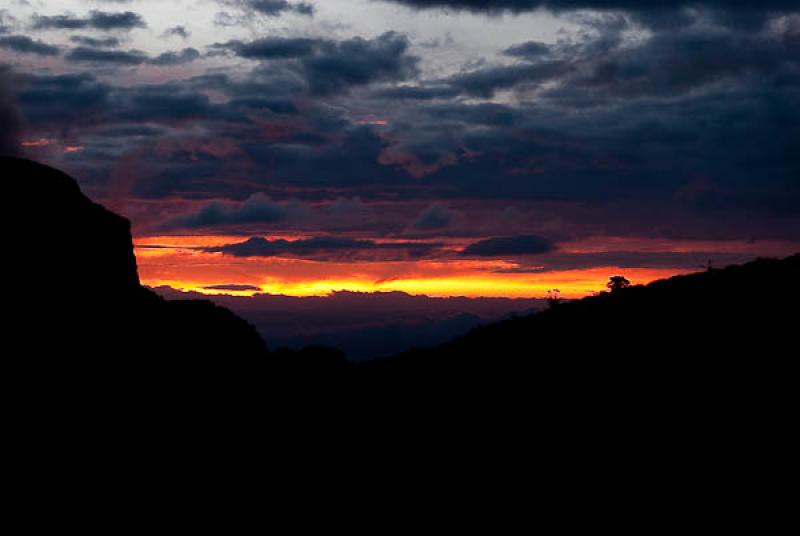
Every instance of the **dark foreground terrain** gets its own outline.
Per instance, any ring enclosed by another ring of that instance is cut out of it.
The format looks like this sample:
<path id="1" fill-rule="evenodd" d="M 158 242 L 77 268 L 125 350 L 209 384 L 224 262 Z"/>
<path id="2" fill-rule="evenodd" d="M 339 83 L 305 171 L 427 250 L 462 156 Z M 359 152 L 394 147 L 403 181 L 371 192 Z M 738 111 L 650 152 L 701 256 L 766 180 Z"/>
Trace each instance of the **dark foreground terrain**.
<path id="1" fill-rule="evenodd" d="M 166 301 L 139 285 L 128 222 L 86 199 L 70 177 L 24 160 L 0 159 L 7 202 L 12 274 L 8 277 L 2 376 L 10 465 L 25 472 L 17 494 L 36 489 L 44 478 L 59 496 L 74 496 L 73 486 L 91 482 L 98 490 L 125 488 L 128 493 L 172 505 L 176 498 L 168 479 L 189 495 L 271 485 L 277 473 L 283 475 L 281 494 L 306 500 L 310 483 L 327 482 L 326 497 L 353 483 L 355 467 L 365 489 L 411 486 L 414 497 L 442 500 L 421 482 L 437 482 L 461 501 L 460 517 L 503 496 L 501 507 L 529 513 L 540 504 L 563 520 L 625 519 L 630 527 L 686 527 L 694 512 L 761 531 L 771 522 L 770 509 L 787 507 L 790 494 L 777 491 L 790 484 L 797 418 L 797 357 L 800 256 L 699 273 L 554 306 L 546 312 L 491 325 L 443 346 L 364 364 L 348 363 L 337 350 L 268 351 L 253 327 L 227 310 L 206 302 Z M 96 504 L 113 513 L 117 500 L 112 493 Z"/>

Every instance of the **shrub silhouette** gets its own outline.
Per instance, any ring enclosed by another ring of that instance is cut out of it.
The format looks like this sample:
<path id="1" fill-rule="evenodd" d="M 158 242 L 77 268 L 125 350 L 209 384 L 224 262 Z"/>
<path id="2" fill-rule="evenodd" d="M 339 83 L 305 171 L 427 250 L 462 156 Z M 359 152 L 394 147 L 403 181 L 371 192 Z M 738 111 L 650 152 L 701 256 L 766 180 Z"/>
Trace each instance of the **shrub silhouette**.
<path id="1" fill-rule="evenodd" d="M 616 293 L 631 286 L 630 280 L 621 275 L 610 276 L 608 283 L 606 285 L 610 292 Z"/>

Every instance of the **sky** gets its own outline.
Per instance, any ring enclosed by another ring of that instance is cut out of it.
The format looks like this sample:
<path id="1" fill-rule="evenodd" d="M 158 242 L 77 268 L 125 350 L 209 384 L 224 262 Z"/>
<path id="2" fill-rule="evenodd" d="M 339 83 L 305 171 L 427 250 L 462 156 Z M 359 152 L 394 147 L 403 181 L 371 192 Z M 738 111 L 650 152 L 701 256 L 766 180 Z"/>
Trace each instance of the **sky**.
<path id="1" fill-rule="evenodd" d="M 800 250 L 800 8 L 795 1 L 473 0 L 106 0 L 0 0 L 0 152 L 14 153 L 58 167 L 74 175 L 87 195 L 131 219 L 142 283 L 207 294 L 320 296 L 335 291 L 397 291 L 434 296 L 542 297 L 553 288 L 570 298 L 600 291 L 608 277 L 621 272 L 635 283 L 766 256 L 785 256 Z"/>

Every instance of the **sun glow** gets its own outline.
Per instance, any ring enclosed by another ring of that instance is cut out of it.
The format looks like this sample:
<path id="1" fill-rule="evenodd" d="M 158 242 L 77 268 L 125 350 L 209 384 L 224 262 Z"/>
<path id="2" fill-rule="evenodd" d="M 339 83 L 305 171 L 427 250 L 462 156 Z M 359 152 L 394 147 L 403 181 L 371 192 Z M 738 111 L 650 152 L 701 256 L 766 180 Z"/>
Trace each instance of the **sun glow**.
<path id="1" fill-rule="evenodd" d="M 136 250 L 142 282 L 150 287 L 167 286 L 180 290 L 212 294 L 254 295 L 259 292 L 292 296 L 324 296 L 336 291 L 375 292 L 399 291 L 436 297 L 503 297 L 536 298 L 545 296 L 550 289 L 557 288 L 565 298 L 579 298 L 604 289 L 608 276 L 623 272 L 633 283 L 645 283 L 682 272 L 674 269 L 619 268 L 614 266 L 544 272 L 514 272 L 515 264 L 500 259 L 470 260 L 456 258 L 440 260 L 414 260 L 394 262 L 362 262 L 318 261 L 285 257 L 238 258 L 216 253 L 208 253 L 199 248 L 241 241 L 241 237 L 161 237 L 141 241 Z M 221 285 L 246 285 L 254 288 L 242 292 L 207 288 Z"/>

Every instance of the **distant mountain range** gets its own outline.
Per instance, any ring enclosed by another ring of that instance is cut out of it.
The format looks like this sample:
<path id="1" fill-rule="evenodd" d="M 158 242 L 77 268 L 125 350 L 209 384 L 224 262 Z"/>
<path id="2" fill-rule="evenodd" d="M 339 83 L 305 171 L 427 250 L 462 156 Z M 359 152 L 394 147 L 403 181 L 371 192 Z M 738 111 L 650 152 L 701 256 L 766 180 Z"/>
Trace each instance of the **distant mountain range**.
<path id="1" fill-rule="evenodd" d="M 327 346 L 339 349 L 351 360 L 364 360 L 388 356 L 414 348 L 437 346 L 465 334 L 476 327 L 501 320 L 513 314 L 526 315 L 547 307 L 544 299 L 475 298 L 437 298 L 397 292 L 364 293 L 343 291 L 320 297 L 295 297 L 266 294 L 260 294 L 250 297 L 225 295 L 209 296 L 195 292 L 183 292 L 167 287 L 159 287 L 152 290 L 168 300 L 208 300 L 227 308 L 254 324 L 271 349 L 286 348 L 296 350 L 310 346 Z"/>

